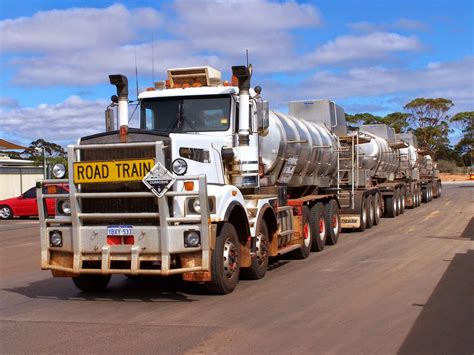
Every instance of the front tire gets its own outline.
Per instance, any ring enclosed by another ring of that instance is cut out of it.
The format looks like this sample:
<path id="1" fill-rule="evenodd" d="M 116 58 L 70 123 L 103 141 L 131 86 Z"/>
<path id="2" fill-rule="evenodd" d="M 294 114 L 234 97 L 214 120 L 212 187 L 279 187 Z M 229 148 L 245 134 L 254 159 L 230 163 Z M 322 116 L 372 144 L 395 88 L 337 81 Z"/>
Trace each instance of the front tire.
<path id="1" fill-rule="evenodd" d="M 215 250 L 213 250 L 211 260 L 211 274 L 212 280 L 206 285 L 209 292 L 215 294 L 227 294 L 232 292 L 235 288 L 238 282 L 240 270 L 240 245 L 237 233 L 234 226 L 231 224 L 226 222 L 218 226 Z"/>
<path id="2" fill-rule="evenodd" d="M 12 209 L 8 206 L 7 205 L 3 205 L 1 206 L 0 207 L 0 219 L 8 220 L 13 218 L 13 213 Z"/>
<path id="3" fill-rule="evenodd" d="M 103 291 L 108 285 L 111 279 L 111 275 L 101 275 L 83 274 L 72 278 L 72 279 L 76 287 L 80 290 L 84 292 L 94 292 Z"/>
<path id="4" fill-rule="evenodd" d="M 268 251 L 269 243 L 269 235 L 267 225 L 263 219 L 259 228 L 259 232 L 257 236 L 256 247 L 256 255 L 252 258 L 251 262 L 251 266 L 248 268 L 242 268 L 240 271 L 241 278 L 255 280 L 263 278 L 265 275 L 268 267 L 269 259 Z"/>

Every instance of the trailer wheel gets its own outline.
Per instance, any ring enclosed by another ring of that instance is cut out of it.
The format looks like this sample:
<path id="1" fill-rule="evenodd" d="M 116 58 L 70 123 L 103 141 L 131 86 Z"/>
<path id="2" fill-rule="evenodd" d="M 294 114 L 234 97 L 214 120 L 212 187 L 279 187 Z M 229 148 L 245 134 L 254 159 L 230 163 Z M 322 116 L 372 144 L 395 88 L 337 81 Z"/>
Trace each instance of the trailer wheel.
<path id="1" fill-rule="evenodd" d="M 290 253 L 291 257 L 298 259 L 305 259 L 309 256 L 312 249 L 312 245 L 314 242 L 314 235 L 311 226 L 309 215 L 310 215 L 310 211 L 307 206 L 303 206 L 303 235 L 304 239 L 301 248 L 294 250 Z"/>
<path id="2" fill-rule="evenodd" d="M 240 273 L 241 278 L 256 280 L 264 277 L 266 273 L 268 267 L 269 257 L 268 253 L 269 243 L 269 235 L 267 225 L 263 219 L 259 228 L 259 232 L 257 236 L 256 245 L 256 255 L 252 258 L 251 262 L 251 266 L 248 268 L 241 268 Z"/>
<path id="3" fill-rule="evenodd" d="M 380 195 L 378 193 L 374 195 L 374 200 L 373 198 L 374 204 L 374 212 L 375 210 L 374 219 L 374 225 L 378 225 L 380 223 L 381 213 L 382 215 L 380 199 Z"/>
<path id="4" fill-rule="evenodd" d="M 395 195 L 390 196 L 386 197 L 385 203 L 386 211 L 386 216 L 390 218 L 394 218 L 396 215 L 396 207 L 397 203 L 396 202 Z"/>
<path id="5" fill-rule="evenodd" d="M 371 229 L 374 224 L 375 215 L 374 198 L 371 194 L 370 196 L 368 196 L 366 200 L 367 212 L 367 229 Z"/>
<path id="6" fill-rule="evenodd" d="M 324 206 L 321 202 L 317 202 L 310 210 L 309 215 L 309 225 L 312 239 L 311 251 L 322 251 L 326 243 L 327 232 L 326 227 L 324 212 Z"/>
<path id="7" fill-rule="evenodd" d="M 437 197 L 437 198 L 441 197 L 442 191 L 442 185 L 441 181 L 437 181 L 438 190 Z"/>
<path id="8" fill-rule="evenodd" d="M 418 207 L 421 205 L 421 201 L 422 193 L 421 188 L 422 187 L 418 186 L 416 192 L 416 207 Z"/>
<path id="9" fill-rule="evenodd" d="M 424 186 L 426 187 L 422 187 L 422 191 L 421 200 L 422 203 L 427 203 L 428 201 L 428 186 Z"/>
<path id="10" fill-rule="evenodd" d="M 400 189 L 395 189 L 394 197 L 395 203 L 395 216 L 398 216 L 400 213 L 401 206 L 400 197 Z"/>
<path id="11" fill-rule="evenodd" d="M 327 233 L 326 245 L 335 245 L 338 240 L 341 228 L 339 209 L 337 202 L 332 198 L 324 207 L 324 211 Z"/>
<path id="12" fill-rule="evenodd" d="M 430 203 L 433 199 L 433 187 L 432 183 L 429 184 L 428 196 L 428 200 Z"/>
<path id="13" fill-rule="evenodd" d="M 406 192 L 404 188 L 400 189 L 400 214 L 403 214 L 405 211 L 405 200 Z"/>
<path id="14" fill-rule="evenodd" d="M 87 274 L 83 274 L 76 277 L 73 277 L 72 280 L 78 289 L 84 292 L 95 292 L 104 290 L 108 285 L 111 279 L 111 275 L 99 275 Z"/>
<path id="15" fill-rule="evenodd" d="M 358 231 L 362 232 L 365 231 L 366 227 L 367 227 L 368 211 L 366 200 L 363 196 L 362 199 L 361 203 L 360 220 L 360 225 L 358 229 Z"/>
<path id="16" fill-rule="evenodd" d="M 233 291 L 238 283 L 240 268 L 240 245 L 235 227 L 231 224 L 226 222 L 219 225 L 217 235 L 215 248 L 212 253 L 211 262 L 211 274 L 212 280 L 208 283 L 206 285 L 209 292 L 215 294 L 227 294 Z"/>

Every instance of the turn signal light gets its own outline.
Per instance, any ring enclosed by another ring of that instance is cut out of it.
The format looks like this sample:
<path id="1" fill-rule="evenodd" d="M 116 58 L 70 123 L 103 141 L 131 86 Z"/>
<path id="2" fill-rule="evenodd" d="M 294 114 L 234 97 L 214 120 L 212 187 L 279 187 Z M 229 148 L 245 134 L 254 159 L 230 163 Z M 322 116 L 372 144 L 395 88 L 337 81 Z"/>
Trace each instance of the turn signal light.
<path id="1" fill-rule="evenodd" d="M 185 181 L 184 184 L 184 189 L 187 191 L 193 191 L 194 189 L 194 182 L 192 181 Z"/>

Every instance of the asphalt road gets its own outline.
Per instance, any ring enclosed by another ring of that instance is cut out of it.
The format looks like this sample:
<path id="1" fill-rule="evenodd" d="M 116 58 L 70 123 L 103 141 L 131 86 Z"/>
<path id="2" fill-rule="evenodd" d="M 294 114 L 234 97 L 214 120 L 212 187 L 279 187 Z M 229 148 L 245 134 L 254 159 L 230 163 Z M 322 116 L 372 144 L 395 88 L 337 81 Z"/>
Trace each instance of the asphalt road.
<path id="1" fill-rule="evenodd" d="M 380 225 L 363 233 L 343 233 L 337 246 L 327 247 L 322 253 L 314 253 L 306 260 L 280 260 L 274 263 L 264 279 L 257 281 L 241 281 L 233 293 L 226 296 L 207 296 L 201 288 L 171 279 L 130 280 L 122 276 L 114 276 L 106 292 L 91 295 L 78 292 L 70 279 L 52 278 L 49 272 L 39 269 L 39 245 L 37 220 L 0 221 L 0 350 L 1 354 L 18 353 L 164 353 L 223 353 L 234 354 L 257 353 L 289 353 L 380 354 L 391 353 L 412 354 L 474 354 L 474 184 L 445 184 L 442 198 L 393 219 L 383 219 Z"/>

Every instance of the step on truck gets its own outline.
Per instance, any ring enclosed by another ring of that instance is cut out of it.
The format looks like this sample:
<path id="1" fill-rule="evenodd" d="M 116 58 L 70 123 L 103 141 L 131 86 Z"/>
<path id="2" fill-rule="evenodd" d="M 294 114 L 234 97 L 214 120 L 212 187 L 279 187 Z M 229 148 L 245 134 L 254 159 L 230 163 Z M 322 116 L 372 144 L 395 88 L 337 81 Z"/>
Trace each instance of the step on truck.
<path id="1" fill-rule="evenodd" d="M 54 170 L 56 179 L 39 181 L 37 185 L 41 241 L 41 267 L 52 271 L 53 277 L 70 277 L 81 291 L 96 291 L 106 288 L 113 274 L 132 275 L 182 275 L 183 280 L 204 283 L 210 292 L 220 294 L 232 293 L 240 278 L 259 279 L 265 275 L 270 257 L 285 254 L 304 259 L 313 251 L 320 251 L 328 244 L 337 244 L 341 227 L 339 193 L 334 187 L 338 173 L 339 135 L 346 134 L 344 111 L 331 100 L 318 100 L 290 103 L 290 107 L 299 108 L 288 114 L 269 110 L 268 102 L 263 100 L 260 87 L 250 88 L 252 66 L 232 66 L 232 82 L 223 81 L 219 71 L 210 67 L 177 68 L 168 70 L 168 79 L 141 93 L 138 98 L 139 128 L 129 127 L 128 79 L 122 75 L 110 75 L 110 81 L 118 90 L 107 110 L 105 132 L 80 138 L 77 144 L 68 146 L 68 179 L 64 178 L 66 169 L 58 164 Z M 42 189 L 60 182 L 69 184 L 69 194 L 56 195 L 56 216 L 49 216 L 43 201 L 53 196 Z M 119 122 L 115 126 L 115 111 Z"/>

